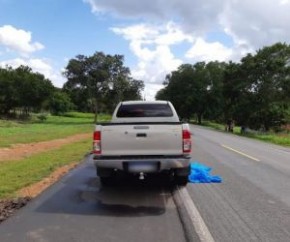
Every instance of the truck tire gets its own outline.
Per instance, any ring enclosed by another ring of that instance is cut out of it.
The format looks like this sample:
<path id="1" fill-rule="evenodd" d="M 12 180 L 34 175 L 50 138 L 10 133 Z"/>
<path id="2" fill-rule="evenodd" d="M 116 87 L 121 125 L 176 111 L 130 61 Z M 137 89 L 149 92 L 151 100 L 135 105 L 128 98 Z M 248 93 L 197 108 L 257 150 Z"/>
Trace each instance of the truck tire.
<path id="1" fill-rule="evenodd" d="M 175 185 L 182 186 L 186 186 L 188 182 L 188 177 L 190 173 L 190 168 L 191 170 L 190 166 L 186 166 L 188 167 L 179 168 L 174 170 L 174 181 Z"/>
<path id="2" fill-rule="evenodd" d="M 101 186 L 108 186 L 112 184 L 114 182 L 112 181 L 114 177 L 113 174 L 113 169 L 100 167 L 98 168 L 96 168 L 97 176 L 99 176 L 101 184 L 103 185 Z"/>
<path id="3" fill-rule="evenodd" d="M 100 177 L 100 181 L 103 187 L 104 186 L 108 186 L 112 185 L 112 177 Z"/>
<path id="4" fill-rule="evenodd" d="M 113 169 L 109 168 L 98 167 L 97 169 L 96 167 L 96 170 L 97 176 L 102 177 L 111 177 L 113 174 Z"/>
<path id="5" fill-rule="evenodd" d="M 176 176 L 175 179 L 175 184 L 179 186 L 186 186 L 188 182 L 188 176 Z"/>

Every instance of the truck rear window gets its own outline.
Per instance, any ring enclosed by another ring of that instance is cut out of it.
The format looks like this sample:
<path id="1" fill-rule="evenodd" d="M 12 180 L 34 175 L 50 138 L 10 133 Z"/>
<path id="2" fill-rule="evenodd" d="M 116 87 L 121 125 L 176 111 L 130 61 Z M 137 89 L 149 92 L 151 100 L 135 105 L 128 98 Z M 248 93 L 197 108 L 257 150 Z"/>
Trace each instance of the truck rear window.
<path id="1" fill-rule="evenodd" d="M 172 117 L 173 113 L 169 105 L 167 104 L 131 104 L 129 105 L 121 105 L 118 110 L 117 113 L 117 117 L 123 118 L 146 117 Z"/>

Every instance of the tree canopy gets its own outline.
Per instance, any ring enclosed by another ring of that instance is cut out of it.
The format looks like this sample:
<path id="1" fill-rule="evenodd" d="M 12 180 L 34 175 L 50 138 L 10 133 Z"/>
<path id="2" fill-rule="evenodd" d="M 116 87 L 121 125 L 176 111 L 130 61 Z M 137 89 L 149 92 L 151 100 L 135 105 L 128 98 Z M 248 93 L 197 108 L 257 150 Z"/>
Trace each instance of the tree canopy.
<path id="1" fill-rule="evenodd" d="M 284 43 L 277 43 L 271 46 L 264 47 L 253 54 L 248 54 L 236 63 L 231 61 L 227 63 L 215 61 L 211 62 L 198 62 L 194 64 L 183 64 L 167 75 L 164 81 L 164 87 L 156 95 L 156 99 L 169 100 L 174 104 L 181 118 L 188 119 L 195 117 L 200 124 L 203 118 L 223 122 L 234 120 L 241 125 L 256 129 L 262 128 L 266 130 L 279 127 L 283 124 L 290 122 L 290 46 Z M 141 92 L 144 88 L 144 81 L 136 80 L 131 77 L 129 68 L 124 65 L 124 57 L 120 55 L 108 55 L 101 52 L 95 52 L 92 56 L 78 55 L 74 58 L 70 59 L 63 74 L 67 79 L 62 89 L 53 86 L 51 81 L 39 73 L 33 72 L 31 68 L 27 66 L 0 68 L 0 115 L 8 116 L 17 112 L 27 116 L 31 112 L 37 112 L 45 110 L 58 115 L 73 109 L 84 112 L 111 112 L 118 102 L 128 100 L 142 100 Z"/>
<path id="2" fill-rule="evenodd" d="M 42 74 L 32 72 L 31 68 L 25 66 L 21 66 L 15 69 L 10 67 L 4 68 L 0 68 L 0 113 L 7 115 L 13 110 L 18 109 L 22 112 L 23 115 L 28 115 L 30 111 L 40 111 L 45 104 L 45 102 L 51 95 L 54 91 L 54 87 L 50 80 L 46 79 Z"/>
<path id="3" fill-rule="evenodd" d="M 119 101 L 126 100 L 137 100 L 141 99 L 141 92 L 144 87 L 143 81 L 134 79 L 130 76 L 130 72 L 129 68 L 124 66 L 124 57 L 121 55 L 107 55 L 102 52 L 97 52 L 91 56 L 79 55 L 69 61 L 63 74 L 67 79 L 62 89 L 53 86 L 52 82 L 39 73 L 33 72 L 31 68 L 27 66 L 23 66 L 13 69 L 12 67 L 0 68 L 0 115 L 9 116 L 14 115 L 20 111 L 22 115 L 29 116 L 29 112 L 49 111 L 54 114 L 58 115 L 73 109 L 83 112 L 95 112 L 100 111 L 110 113 Z"/>
<path id="4" fill-rule="evenodd" d="M 68 93 L 77 109 L 80 111 L 89 111 L 93 112 L 100 111 L 111 111 L 114 106 L 120 101 L 132 99 L 135 100 L 141 99 L 141 92 L 144 87 L 143 81 L 135 80 L 131 77 L 129 68 L 124 66 L 124 57 L 121 55 L 107 55 L 102 52 L 97 52 L 91 56 L 79 55 L 69 61 L 68 65 L 66 66 L 64 74 L 67 78 L 67 81 L 64 85 L 64 90 Z"/>
<path id="5" fill-rule="evenodd" d="M 262 128 L 268 130 L 290 121 L 290 46 L 286 44 L 278 43 L 271 46 L 265 47 L 259 50 L 254 54 L 248 54 L 238 63 L 231 62 L 227 63 L 221 62 L 199 62 L 193 65 L 189 64 L 183 64 L 176 70 L 167 75 L 164 84 L 166 86 L 157 93 L 156 99 L 167 99 L 172 101 L 176 107 L 180 115 L 185 118 L 196 117 L 200 124 L 202 117 L 209 119 L 220 121 L 234 120 L 241 125 L 250 127 L 256 129 Z"/>
<path id="6" fill-rule="evenodd" d="M 221 84 L 225 63 L 211 62 L 207 64 L 204 62 L 199 62 L 193 65 L 189 64 L 184 64 L 167 76 L 164 83 L 166 87 L 158 92 L 155 99 L 170 99 L 178 111 L 179 115 L 183 118 L 188 119 L 195 114 L 200 124 L 202 116 L 207 115 L 212 117 L 220 114 L 221 110 L 222 94 Z"/>

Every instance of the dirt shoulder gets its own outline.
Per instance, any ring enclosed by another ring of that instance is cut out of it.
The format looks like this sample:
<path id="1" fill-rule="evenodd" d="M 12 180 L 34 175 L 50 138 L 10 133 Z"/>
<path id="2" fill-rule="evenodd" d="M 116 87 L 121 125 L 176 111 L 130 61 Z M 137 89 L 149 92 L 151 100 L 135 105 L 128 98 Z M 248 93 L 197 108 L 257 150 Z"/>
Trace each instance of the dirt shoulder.
<path id="1" fill-rule="evenodd" d="M 19 197 L 26 197 L 33 198 L 40 194 L 43 191 L 57 181 L 66 174 L 72 169 L 76 167 L 78 163 L 76 162 L 73 163 L 68 165 L 66 165 L 57 169 L 47 177 L 42 180 L 27 187 L 25 187 L 18 191 L 17 193 Z"/>
<path id="2" fill-rule="evenodd" d="M 76 167 L 78 163 L 77 162 L 67 165 L 66 165 L 57 169 L 51 174 L 47 177 L 40 181 L 27 187 L 22 188 L 22 189 L 17 192 L 18 197 L 13 199 L 8 199 L 0 200 L 0 224 L 15 213 L 18 210 L 23 207 L 31 200 L 35 197 L 37 196 L 50 186 L 56 182 L 62 177 L 66 174 L 72 169 Z"/>
<path id="3" fill-rule="evenodd" d="M 0 224 L 5 220 L 12 215 L 19 209 L 26 205 L 30 200 L 38 195 L 42 192 L 47 188 L 57 181 L 72 169 L 77 166 L 78 162 L 74 162 L 74 163 L 58 168 L 47 177 L 40 181 L 27 187 L 23 188 L 17 192 L 19 198 L 12 199 L 8 199 L 0 200 Z M 0 149 L 0 162 L 3 161 L 18 160 L 29 156 L 35 154 L 50 150 L 56 149 L 66 144 L 76 142 L 84 139 L 91 138 L 91 133 L 87 134 L 81 134 L 70 136 L 66 138 L 58 139 L 54 140 L 35 143 L 23 144 L 18 144 L 14 145 L 10 148 L 4 148 Z"/>
<path id="4" fill-rule="evenodd" d="M 0 224 L 9 217 L 15 213 L 15 211 L 16 211 L 26 205 L 31 199 L 32 198 L 26 197 L 20 197 L 22 198 L 18 198 L 7 200 L 0 200 Z"/>
<path id="5" fill-rule="evenodd" d="M 16 144 L 9 148 L 1 148 L 0 151 L 0 163 L 1 161 L 14 160 L 18 160 L 29 156 L 35 154 L 43 152 L 49 150 L 56 149 L 64 145 L 84 139 L 89 138 L 91 138 L 92 134 L 90 133 L 86 133 L 84 134 L 79 134 L 60 139 L 53 140 L 34 143 L 24 144 Z"/>

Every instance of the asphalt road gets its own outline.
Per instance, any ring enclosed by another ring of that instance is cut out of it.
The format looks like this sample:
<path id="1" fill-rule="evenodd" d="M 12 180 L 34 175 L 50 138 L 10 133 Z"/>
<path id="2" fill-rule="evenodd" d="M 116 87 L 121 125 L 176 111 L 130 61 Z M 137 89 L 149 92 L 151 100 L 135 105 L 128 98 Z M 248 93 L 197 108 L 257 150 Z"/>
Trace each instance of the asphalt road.
<path id="1" fill-rule="evenodd" d="M 194 148 L 193 155 L 193 159 L 207 165 L 212 168 L 212 174 L 219 174 L 223 179 L 222 184 L 192 184 L 187 187 L 189 193 L 192 199 L 215 241 L 227 242 L 238 241 L 290 241 L 290 149 L 279 146 L 268 144 L 262 142 L 202 128 L 196 126 L 192 126 Z"/>
<path id="2" fill-rule="evenodd" d="M 217 184 L 189 184 L 185 190 L 173 189 L 166 184 L 166 179 L 155 179 L 139 183 L 134 180 L 128 180 L 121 182 L 110 188 L 103 188 L 100 184 L 90 159 L 86 159 L 80 166 L 46 191 L 15 215 L 0 225 L 0 242 L 38 241 L 42 242 L 51 241 L 158 241 L 219 241 L 223 242 L 250 241 L 290 241 L 290 149 L 285 148 L 198 127 L 192 125 L 193 139 L 193 161 L 197 161 L 213 168 L 211 173 L 222 176 L 224 182 Z"/>
<path id="3" fill-rule="evenodd" d="M 172 197 L 170 187 L 166 185 L 165 179 L 158 179 L 158 181 L 133 184 L 134 179 L 124 181 L 112 187 L 103 188 L 100 184 L 91 161 L 88 158 L 85 162 L 59 182 L 51 187 L 28 205 L 22 209 L 15 215 L 0 225 L 0 241 L 19 242 L 23 241 L 52 242 L 65 242 L 122 241 L 170 241 L 174 242 L 178 241 L 182 242 L 186 240 L 176 207 Z"/>

